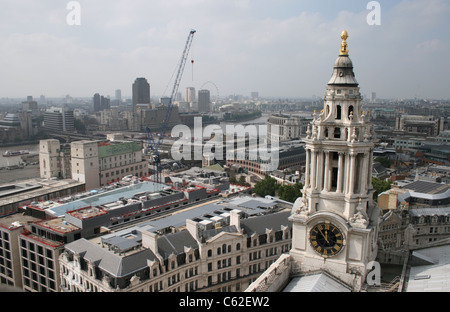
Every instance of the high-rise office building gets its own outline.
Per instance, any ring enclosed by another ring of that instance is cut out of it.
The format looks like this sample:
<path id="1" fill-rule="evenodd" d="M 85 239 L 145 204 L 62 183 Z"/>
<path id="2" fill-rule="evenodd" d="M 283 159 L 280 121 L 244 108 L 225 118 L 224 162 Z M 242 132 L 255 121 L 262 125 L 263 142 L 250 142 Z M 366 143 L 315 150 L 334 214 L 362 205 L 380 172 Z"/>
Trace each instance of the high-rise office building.
<path id="1" fill-rule="evenodd" d="M 211 109 L 210 108 L 211 103 L 210 98 L 210 91 L 208 90 L 199 90 L 198 93 L 198 111 L 201 112 L 210 112 Z"/>
<path id="2" fill-rule="evenodd" d="M 36 116 L 40 114 L 39 113 L 38 105 L 37 101 L 34 101 L 32 96 L 27 96 L 27 100 L 23 102 L 22 103 L 22 110 L 25 111 L 31 111 L 32 115 Z"/>
<path id="3" fill-rule="evenodd" d="M 122 99 L 121 91 L 120 89 L 116 89 L 115 92 L 115 100 L 121 101 Z"/>
<path id="4" fill-rule="evenodd" d="M 111 105 L 110 103 L 110 99 L 100 95 L 99 93 L 95 93 L 93 99 L 94 107 L 94 111 L 97 112 L 101 111 L 105 109 L 109 109 Z"/>
<path id="5" fill-rule="evenodd" d="M 150 108 L 150 86 L 146 79 L 144 78 L 136 78 L 136 79 L 132 86 L 132 92 L 133 110 L 136 111 L 136 108 L 138 104 L 148 104 Z"/>
<path id="6" fill-rule="evenodd" d="M 195 93 L 195 88 L 193 87 L 187 87 L 185 90 L 185 101 L 188 102 L 195 102 L 196 98 Z"/>
<path id="7" fill-rule="evenodd" d="M 74 114 L 73 110 L 64 108 L 52 108 L 47 110 L 44 114 L 44 127 L 47 131 L 60 132 L 74 132 Z"/>
<path id="8" fill-rule="evenodd" d="M 101 102 L 100 101 L 100 95 L 101 94 L 97 93 L 95 94 L 94 94 L 93 98 L 93 102 L 94 112 L 96 112 L 100 111 Z"/>

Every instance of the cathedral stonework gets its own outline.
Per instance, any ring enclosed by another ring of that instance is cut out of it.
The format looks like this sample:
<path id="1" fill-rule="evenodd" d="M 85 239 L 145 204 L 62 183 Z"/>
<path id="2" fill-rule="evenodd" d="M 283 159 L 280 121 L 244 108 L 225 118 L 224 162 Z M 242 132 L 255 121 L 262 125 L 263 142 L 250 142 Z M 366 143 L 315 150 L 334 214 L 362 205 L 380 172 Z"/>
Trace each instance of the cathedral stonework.
<path id="1" fill-rule="evenodd" d="M 352 62 L 349 57 L 347 41 L 348 35 L 346 31 L 341 34 L 342 42 L 339 55 L 335 62 L 332 75 L 325 92 L 323 110 L 319 113 L 315 112 L 313 119 L 308 128 L 305 143 L 306 156 L 305 181 L 302 196 L 298 198 L 293 207 L 290 219 L 293 224 L 293 244 L 291 252 L 298 273 L 306 273 L 318 271 L 325 271 L 353 287 L 354 290 L 359 290 L 365 281 L 368 263 L 376 259 L 377 251 L 378 219 L 380 214 L 379 209 L 373 202 L 372 169 L 374 145 L 372 139 L 374 133 L 369 113 L 361 110 L 361 94 L 354 74 Z"/>

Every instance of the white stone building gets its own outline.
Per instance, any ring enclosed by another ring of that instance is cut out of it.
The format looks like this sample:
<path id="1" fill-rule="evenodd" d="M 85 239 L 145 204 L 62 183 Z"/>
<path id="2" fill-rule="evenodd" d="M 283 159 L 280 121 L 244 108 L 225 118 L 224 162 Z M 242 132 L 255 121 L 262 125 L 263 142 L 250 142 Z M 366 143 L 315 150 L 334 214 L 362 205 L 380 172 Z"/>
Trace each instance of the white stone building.
<path id="1" fill-rule="evenodd" d="M 175 233 L 160 235 L 142 228 L 129 234 L 124 238 L 118 235 L 108 240 L 104 239 L 101 244 L 91 240 L 80 239 L 65 246 L 65 252 L 60 256 L 61 286 L 62 291 L 75 292 L 159 292 L 223 291 L 231 292 L 244 290 L 283 253 L 288 252 L 291 247 L 291 228 L 288 221 L 289 211 L 241 219 L 239 211 L 233 210 L 227 215 L 217 216 L 208 220 L 186 220 L 186 229 Z"/>
<path id="2" fill-rule="evenodd" d="M 305 141 L 306 158 L 305 183 L 303 190 L 303 197 L 297 199 L 292 209 L 291 219 L 293 229 L 292 248 L 289 255 L 282 258 L 253 284 L 249 287 L 248 291 L 278 291 L 283 289 L 297 291 L 360 291 L 365 284 L 368 271 L 367 264 L 376 258 L 378 248 L 377 244 L 380 210 L 373 202 L 373 190 L 371 179 L 373 156 L 372 127 L 368 117 L 361 109 L 361 95 L 353 70 L 353 65 L 348 55 L 347 42 L 347 31 L 341 34 L 342 42 L 340 53 L 334 65 L 333 73 L 327 87 L 324 99 L 324 108 L 310 124 Z M 274 277 L 279 275 L 284 281 Z"/>

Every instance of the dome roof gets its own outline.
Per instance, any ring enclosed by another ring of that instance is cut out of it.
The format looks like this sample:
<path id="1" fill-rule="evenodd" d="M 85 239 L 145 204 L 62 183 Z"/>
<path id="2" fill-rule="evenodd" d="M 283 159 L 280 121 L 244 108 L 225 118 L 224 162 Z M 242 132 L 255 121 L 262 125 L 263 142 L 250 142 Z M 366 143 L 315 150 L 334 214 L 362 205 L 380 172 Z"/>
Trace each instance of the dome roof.
<path id="1" fill-rule="evenodd" d="M 349 55 L 340 55 L 335 61 L 333 73 L 331 78 L 328 83 L 328 85 L 344 86 L 353 87 L 357 87 L 358 83 L 355 78 L 355 75 L 353 71 L 353 66 L 352 62 L 348 56 Z"/>

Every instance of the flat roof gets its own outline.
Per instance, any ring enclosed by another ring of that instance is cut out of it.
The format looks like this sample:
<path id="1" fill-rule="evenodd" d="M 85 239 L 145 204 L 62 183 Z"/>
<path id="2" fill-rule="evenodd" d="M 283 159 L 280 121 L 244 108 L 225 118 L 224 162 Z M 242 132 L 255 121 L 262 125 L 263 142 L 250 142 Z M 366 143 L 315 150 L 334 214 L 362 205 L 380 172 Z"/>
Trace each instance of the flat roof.
<path id="1" fill-rule="evenodd" d="M 187 218 L 192 220 L 197 219 L 199 223 L 205 220 L 210 221 L 212 217 L 220 215 L 224 216 L 228 212 L 236 209 L 245 213 L 250 216 L 260 215 L 267 212 L 265 209 L 255 207 L 251 208 L 241 206 L 241 203 L 244 203 L 249 200 L 265 202 L 271 201 L 274 205 L 281 203 L 276 200 L 272 200 L 263 198 L 253 198 L 249 196 L 244 196 L 232 199 L 218 199 L 206 202 L 206 203 L 196 205 L 180 212 L 174 212 L 173 214 L 165 216 L 155 220 L 144 221 L 138 225 L 114 232 L 103 236 L 106 240 L 115 236 L 122 236 L 135 231 L 146 231 L 153 232 L 165 229 L 170 227 L 179 228 L 185 226 Z"/>
<path id="2" fill-rule="evenodd" d="M 45 228 L 47 228 L 59 233 L 64 234 L 79 230 L 80 230 L 80 228 L 72 224 L 65 221 L 64 218 L 56 218 L 52 219 L 35 222 L 36 225 L 39 225 Z"/>
<path id="3" fill-rule="evenodd" d="M 32 223 L 40 220 L 42 219 L 22 214 L 24 213 L 16 213 L 0 217 L 0 227 L 2 227 L 9 230 L 13 230 L 22 226 L 26 227 Z"/>
<path id="4" fill-rule="evenodd" d="M 108 214 L 106 213 L 108 212 L 103 209 L 102 208 L 89 206 L 90 207 L 87 207 L 71 211 L 68 211 L 67 214 L 69 214 L 76 218 L 80 219 L 80 220 L 92 218 L 101 215 Z"/>
<path id="5" fill-rule="evenodd" d="M 86 183 L 74 180 L 68 179 L 59 180 L 61 179 L 45 179 L 38 178 L 22 181 L 16 185 L 27 185 L 40 186 L 38 187 L 33 187 L 24 192 L 17 194 L 11 194 L 0 199 L 0 206 L 1 206 L 24 201 L 43 196 L 50 193 L 53 193 L 66 189 L 83 185 Z M 12 185 L 10 184 L 5 184 L 1 186 Z"/>
<path id="6" fill-rule="evenodd" d="M 120 198 L 123 197 L 127 199 L 132 198 L 136 194 L 143 192 L 156 192 L 165 188 L 170 187 L 163 184 L 159 184 L 149 181 L 145 181 L 135 184 L 133 184 L 115 189 L 95 195 L 84 198 L 54 207 L 47 209 L 48 212 L 56 216 L 62 216 L 68 211 L 72 211 L 81 208 L 99 206 L 116 201 Z"/>

